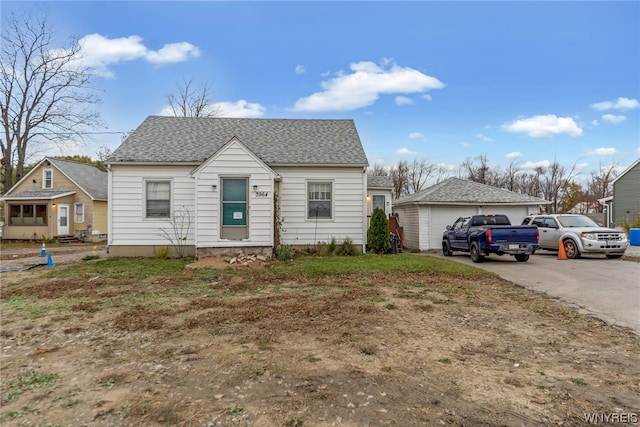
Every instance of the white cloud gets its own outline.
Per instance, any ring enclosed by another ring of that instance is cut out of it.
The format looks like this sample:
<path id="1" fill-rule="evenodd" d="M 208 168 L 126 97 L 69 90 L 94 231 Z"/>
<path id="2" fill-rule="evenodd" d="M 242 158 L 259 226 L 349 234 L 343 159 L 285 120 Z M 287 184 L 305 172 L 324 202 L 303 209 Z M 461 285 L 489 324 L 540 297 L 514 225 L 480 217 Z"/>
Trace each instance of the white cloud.
<path id="1" fill-rule="evenodd" d="M 624 97 L 620 97 L 615 101 L 606 101 L 594 103 L 590 105 L 593 109 L 601 111 L 610 110 L 618 110 L 622 111 L 631 110 L 640 107 L 640 103 L 635 99 L 631 99 Z"/>
<path id="2" fill-rule="evenodd" d="M 476 134 L 476 138 L 479 139 L 480 139 L 486 142 L 492 142 L 493 140 L 493 139 L 484 135 L 479 133 L 480 134 Z"/>
<path id="3" fill-rule="evenodd" d="M 413 132 L 408 135 L 408 137 L 411 139 L 419 139 L 424 138 L 424 135 L 422 133 L 418 132 Z"/>
<path id="4" fill-rule="evenodd" d="M 607 122 L 614 124 L 619 124 L 623 122 L 627 119 L 626 116 L 622 115 L 606 114 L 602 116 L 602 119 Z"/>
<path id="5" fill-rule="evenodd" d="M 636 148 L 635 152 L 639 154 L 640 154 L 640 146 L 637 148 Z"/>
<path id="6" fill-rule="evenodd" d="M 400 106 L 401 105 L 410 105 L 414 103 L 412 99 L 408 97 L 402 96 L 397 96 L 395 99 L 395 104 Z"/>
<path id="7" fill-rule="evenodd" d="M 98 34 L 90 34 L 80 39 L 79 43 L 81 47 L 81 62 L 86 66 L 92 69 L 97 75 L 108 78 L 113 78 L 115 74 L 107 67 L 124 62 L 138 60 L 143 60 L 158 65 L 181 62 L 200 56 L 200 49 L 187 42 L 173 43 L 167 44 L 156 51 L 148 49 L 143 43 L 143 39 L 136 35 L 114 39 L 110 39 Z"/>
<path id="8" fill-rule="evenodd" d="M 591 125 L 596 127 L 600 125 L 601 124 L 597 121 L 599 120 L 593 120 L 591 123 Z"/>
<path id="9" fill-rule="evenodd" d="M 407 148 L 403 148 L 405 147 L 398 149 L 397 152 L 398 154 L 407 155 L 413 155 L 417 154 L 417 152 L 411 151 Z"/>
<path id="10" fill-rule="evenodd" d="M 589 167 L 589 163 L 587 162 L 581 162 L 583 163 L 579 163 L 575 164 L 575 168 L 578 170 L 583 170 Z"/>
<path id="11" fill-rule="evenodd" d="M 439 80 L 412 68 L 401 67 L 387 60 L 381 66 L 369 61 L 350 64 L 351 73 L 339 72 L 331 79 L 320 82 L 323 91 L 299 99 L 291 110 L 299 112 L 348 111 L 370 106 L 375 103 L 382 94 L 398 94 L 423 93 L 433 89 L 442 89 L 445 85 Z"/>
<path id="12" fill-rule="evenodd" d="M 260 104 L 254 103 L 250 103 L 245 100 L 240 100 L 235 102 L 221 102 L 212 104 L 205 110 L 207 110 L 217 117 L 246 118 L 254 118 L 263 116 L 265 112 L 266 108 Z M 164 116 L 173 116 L 174 114 L 170 106 L 166 106 L 157 114 Z M 205 115 L 208 111 L 204 111 Z"/>
<path id="13" fill-rule="evenodd" d="M 219 117 L 248 118 L 262 117 L 267 109 L 263 106 L 256 103 L 250 103 L 245 100 L 240 100 L 235 102 L 224 102 L 216 103 L 213 105 L 219 112 Z"/>
<path id="14" fill-rule="evenodd" d="M 307 70 L 305 66 L 298 64 L 295 68 L 295 73 L 299 75 L 302 74 L 306 73 Z"/>
<path id="15" fill-rule="evenodd" d="M 510 152 L 512 153 L 508 153 L 505 157 L 511 159 L 519 158 L 523 156 L 524 155 L 520 152 Z"/>
<path id="16" fill-rule="evenodd" d="M 467 142 L 461 142 L 460 145 L 465 148 L 467 148 L 471 147 L 471 144 Z"/>
<path id="17" fill-rule="evenodd" d="M 551 115 L 540 115 L 513 121 L 513 122 L 502 125 L 503 129 L 509 132 L 518 133 L 525 133 L 534 138 L 549 137 L 562 134 L 566 134 L 574 137 L 582 135 L 582 130 L 571 117 L 559 117 Z"/>
<path id="18" fill-rule="evenodd" d="M 614 155 L 618 153 L 618 151 L 613 147 L 600 147 L 602 148 L 597 148 L 588 152 L 587 154 L 590 155 L 597 155 L 601 156 Z"/>
<path id="19" fill-rule="evenodd" d="M 521 167 L 524 169 L 528 170 L 532 170 L 536 168 L 541 167 L 545 168 L 550 166 L 551 162 L 547 160 L 541 160 L 543 161 L 533 162 L 529 161 L 524 163 Z"/>
<path id="20" fill-rule="evenodd" d="M 419 96 L 423 99 L 430 101 L 432 100 L 432 96 L 428 94 L 422 94 Z"/>

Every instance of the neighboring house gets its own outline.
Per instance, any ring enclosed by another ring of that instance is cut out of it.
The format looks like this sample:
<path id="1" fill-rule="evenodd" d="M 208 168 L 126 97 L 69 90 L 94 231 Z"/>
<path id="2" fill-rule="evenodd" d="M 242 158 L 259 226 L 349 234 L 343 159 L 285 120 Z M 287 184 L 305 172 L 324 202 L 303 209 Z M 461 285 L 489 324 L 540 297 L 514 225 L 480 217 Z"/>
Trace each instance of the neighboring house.
<path id="1" fill-rule="evenodd" d="M 207 118 L 149 116 L 114 152 L 108 161 L 109 175 L 109 245 L 111 253 L 124 256 L 149 255 L 160 249 L 181 244 L 185 254 L 200 255 L 241 250 L 269 253 L 279 244 L 306 247 L 322 242 L 351 240 L 358 248 L 364 249 L 366 242 L 366 223 L 367 159 L 353 120 Z"/>
<path id="2" fill-rule="evenodd" d="M 631 224 L 640 218 L 640 158 L 636 160 L 612 181 L 613 191 L 613 195 L 597 200 L 605 206 L 605 225 L 609 227 L 621 227 L 627 224 Z"/>
<path id="3" fill-rule="evenodd" d="M 575 214 L 581 214 L 585 215 L 594 214 L 598 214 L 599 204 L 596 200 L 596 202 L 579 202 L 566 213 Z"/>
<path id="4" fill-rule="evenodd" d="M 4 195 L 0 200 L 4 204 L 5 222 L 2 239 L 39 239 L 83 234 L 98 239 L 107 233 L 107 214 L 108 176 L 107 172 L 93 165 L 47 157 L 45 157 Z"/>
<path id="5" fill-rule="evenodd" d="M 441 248 L 442 234 L 447 225 L 452 225 L 457 218 L 469 215 L 495 213 L 506 214 L 513 224 L 519 224 L 529 214 L 541 212 L 549 202 L 539 198 L 513 192 L 460 178 L 449 178 L 437 184 L 408 196 L 395 201 L 393 211 L 398 214 L 400 223 L 404 230 L 404 246 L 409 249 L 417 249 L 421 251 Z"/>

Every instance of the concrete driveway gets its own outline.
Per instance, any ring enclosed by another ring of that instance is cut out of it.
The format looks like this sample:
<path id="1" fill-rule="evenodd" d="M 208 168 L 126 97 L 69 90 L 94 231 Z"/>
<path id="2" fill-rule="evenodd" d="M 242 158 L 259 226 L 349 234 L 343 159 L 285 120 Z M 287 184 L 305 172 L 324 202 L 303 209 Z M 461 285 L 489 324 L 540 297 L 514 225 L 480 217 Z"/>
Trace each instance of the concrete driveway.
<path id="1" fill-rule="evenodd" d="M 608 324 L 630 328 L 640 336 L 640 262 L 620 259 L 612 260 L 597 256 L 587 256 L 573 260 L 557 260 L 557 253 L 541 250 L 532 255 L 527 263 L 517 263 L 513 257 L 506 255 L 501 257 L 493 255 L 486 257 L 483 263 L 473 263 L 467 253 L 455 252 L 453 256 L 446 259 L 471 265 L 492 272 L 509 281 L 530 290 L 558 298 L 563 303 L 575 308 L 580 312 L 602 320 Z M 440 251 L 429 251 L 424 254 L 445 258 Z"/>

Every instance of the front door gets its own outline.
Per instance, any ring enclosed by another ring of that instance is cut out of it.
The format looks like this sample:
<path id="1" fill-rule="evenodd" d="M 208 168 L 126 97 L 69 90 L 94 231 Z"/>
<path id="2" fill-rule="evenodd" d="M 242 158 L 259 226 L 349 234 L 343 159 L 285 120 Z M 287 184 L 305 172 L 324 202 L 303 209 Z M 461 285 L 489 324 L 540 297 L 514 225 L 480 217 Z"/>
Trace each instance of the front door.
<path id="1" fill-rule="evenodd" d="M 58 204 L 57 231 L 57 235 L 69 235 L 69 204 Z"/>
<path id="2" fill-rule="evenodd" d="M 224 239 L 239 240 L 248 238 L 248 222 L 247 218 L 248 212 L 248 178 L 222 178 L 222 218 L 221 237 Z"/>

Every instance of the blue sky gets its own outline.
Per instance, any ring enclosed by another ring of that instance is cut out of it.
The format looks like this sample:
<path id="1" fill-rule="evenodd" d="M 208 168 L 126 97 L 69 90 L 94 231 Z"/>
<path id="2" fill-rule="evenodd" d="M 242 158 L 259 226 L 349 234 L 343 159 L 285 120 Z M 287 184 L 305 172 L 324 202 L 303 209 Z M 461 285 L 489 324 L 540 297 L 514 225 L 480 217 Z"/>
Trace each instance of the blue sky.
<path id="1" fill-rule="evenodd" d="M 80 38 L 86 62 L 96 74 L 93 84 L 102 100 L 99 110 L 110 134 L 95 135 L 92 142 L 83 146 L 70 144 L 66 154 L 85 154 L 95 157 L 98 146 L 118 147 L 122 133 L 132 130 L 149 115 L 163 114 L 167 106 L 166 94 L 175 93 L 178 84 L 186 79 L 209 84 L 213 101 L 225 116 L 273 118 L 353 118 L 371 164 L 395 165 L 400 160 L 421 159 L 456 170 L 463 161 L 485 155 L 491 166 L 505 167 L 514 161 L 524 170 L 556 160 L 569 168 L 575 163 L 585 177 L 601 166 L 616 164 L 622 169 L 640 157 L 640 1 L 539 2 L 439 2 L 335 1 L 133 2 L 50 2 L 30 3 L 46 13 L 60 38 L 71 35 Z M 3 20 L 10 12 L 23 10 L 26 2 L 1 2 Z"/>

